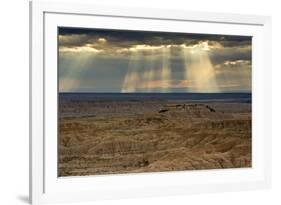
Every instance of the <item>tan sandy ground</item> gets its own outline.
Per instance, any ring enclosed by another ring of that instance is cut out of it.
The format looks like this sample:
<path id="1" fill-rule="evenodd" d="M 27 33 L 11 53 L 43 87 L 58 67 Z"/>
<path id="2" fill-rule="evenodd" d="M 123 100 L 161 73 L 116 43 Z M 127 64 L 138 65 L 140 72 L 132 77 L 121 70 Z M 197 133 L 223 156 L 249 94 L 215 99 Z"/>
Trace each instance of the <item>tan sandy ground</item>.
<path id="1" fill-rule="evenodd" d="M 251 167 L 251 104 L 241 103 L 218 103 L 166 102 L 149 101 L 141 102 L 136 101 L 110 102 L 77 102 L 60 104 L 59 137 L 59 176 L 91 175 L 102 174 L 146 172 L 181 170 L 190 170 L 228 168 Z M 67 113 L 77 113 L 71 116 Z"/>

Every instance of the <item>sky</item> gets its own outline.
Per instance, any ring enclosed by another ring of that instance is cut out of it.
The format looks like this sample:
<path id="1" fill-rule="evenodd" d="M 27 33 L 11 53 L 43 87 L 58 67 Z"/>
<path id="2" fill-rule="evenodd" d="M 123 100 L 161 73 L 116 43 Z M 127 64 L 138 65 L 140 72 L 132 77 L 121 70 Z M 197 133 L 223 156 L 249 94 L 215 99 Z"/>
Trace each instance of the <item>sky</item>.
<path id="1" fill-rule="evenodd" d="M 96 29 L 67 28 L 58 28 L 58 40 L 59 92 L 115 92 L 119 93 L 140 92 L 178 92 L 209 93 L 242 92 L 251 92 L 251 86 L 252 38 L 249 36 L 236 36 L 207 34 L 175 33 L 143 31 L 114 30 Z"/>

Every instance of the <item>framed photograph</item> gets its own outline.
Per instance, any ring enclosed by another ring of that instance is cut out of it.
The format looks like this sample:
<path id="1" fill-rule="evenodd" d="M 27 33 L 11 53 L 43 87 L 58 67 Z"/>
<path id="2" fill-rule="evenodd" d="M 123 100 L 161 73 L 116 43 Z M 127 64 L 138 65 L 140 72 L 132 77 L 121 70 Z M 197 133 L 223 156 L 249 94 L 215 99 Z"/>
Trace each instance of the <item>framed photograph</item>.
<path id="1" fill-rule="evenodd" d="M 68 3 L 30 2 L 30 9 L 30 189 L 30 200 L 32 204 L 138 197 L 246 190 L 270 187 L 271 181 L 271 52 L 271 17 L 246 15 L 152 9 L 124 8 Z"/>

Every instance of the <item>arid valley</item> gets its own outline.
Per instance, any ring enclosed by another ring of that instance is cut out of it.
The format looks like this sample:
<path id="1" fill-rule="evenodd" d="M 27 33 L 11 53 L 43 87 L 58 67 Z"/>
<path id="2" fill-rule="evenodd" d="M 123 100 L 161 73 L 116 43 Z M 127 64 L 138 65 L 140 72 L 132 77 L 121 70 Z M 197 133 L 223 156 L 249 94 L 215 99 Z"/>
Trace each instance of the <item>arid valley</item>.
<path id="1" fill-rule="evenodd" d="M 239 102 L 208 101 L 174 100 L 158 100 L 153 98 L 140 100 L 121 100 L 117 101 L 103 100 L 61 100 L 59 107 L 60 114 L 59 119 L 59 176 L 78 176 L 104 174 L 114 174 L 148 172 L 173 171 L 231 168 L 251 167 L 251 103 Z"/>

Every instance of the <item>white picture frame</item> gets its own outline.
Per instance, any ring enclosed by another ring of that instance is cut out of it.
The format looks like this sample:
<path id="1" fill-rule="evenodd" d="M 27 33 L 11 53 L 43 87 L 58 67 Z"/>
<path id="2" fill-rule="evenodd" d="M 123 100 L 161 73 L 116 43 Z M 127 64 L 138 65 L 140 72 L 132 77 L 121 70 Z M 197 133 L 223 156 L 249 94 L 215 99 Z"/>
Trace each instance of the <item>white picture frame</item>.
<path id="1" fill-rule="evenodd" d="M 94 200 L 154 196 L 246 190 L 271 187 L 271 18 L 263 16 L 228 14 L 155 9 L 112 7 L 98 6 L 89 4 L 61 3 L 36 1 L 30 3 L 30 203 L 39 204 L 54 202 L 68 202 Z M 57 130 L 56 126 L 57 92 L 57 26 L 113 28 L 118 29 L 167 31 L 187 32 L 185 25 L 188 25 L 192 33 L 228 34 L 237 35 L 253 35 L 253 78 L 252 82 L 253 96 L 253 167 L 246 169 L 210 170 L 158 173 L 92 176 L 86 177 L 68 177 L 61 179 L 57 177 Z"/>

